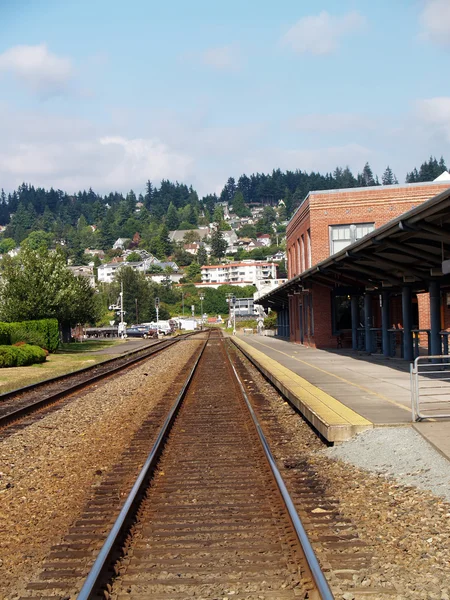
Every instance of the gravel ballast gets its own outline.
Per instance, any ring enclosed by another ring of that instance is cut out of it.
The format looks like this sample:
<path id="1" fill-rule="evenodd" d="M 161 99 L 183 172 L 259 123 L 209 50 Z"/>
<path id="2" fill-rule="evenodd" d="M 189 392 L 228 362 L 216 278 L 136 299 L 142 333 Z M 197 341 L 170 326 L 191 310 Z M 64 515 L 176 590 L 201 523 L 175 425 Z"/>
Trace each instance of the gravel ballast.
<path id="1" fill-rule="evenodd" d="M 287 484 L 289 490 L 295 489 L 295 464 L 306 462 L 315 479 L 326 490 L 321 501 L 334 503 L 343 519 L 347 519 L 367 548 L 361 550 L 371 555 L 370 563 L 344 580 L 336 579 L 330 570 L 326 575 L 336 599 L 351 600 L 450 600 L 450 504 L 444 497 L 444 488 L 449 486 L 448 463 L 414 431 L 407 428 L 387 428 L 381 432 L 386 438 L 377 440 L 378 430 L 367 431 L 354 440 L 333 448 L 326 448 L 313 431 L 295 411 L 246 359 L 242 358 L 252 375 L 252 382 L 263 394 L 278 423 L 273 438 L 268 437 L 271 448 L 280 469 L 289 464 Z M 428 469 L 418 475 L 427 488 L 423 489 L 394 475 Z M 320 560 L 327 552 L 318 544 L 312 543 Z M 372 461 L 379 464 L 380 470 L 369 470 L 368 466 Z M 337 453 L 348 453 L 353 463 Z M 406 453 L 409 457 L 403 464 L 399 461 Z M 299 468 L 298 479 L 300 486 L 303 471 Z M 421 462 L 411 461 L 411 457 L 421 458 Z M 263 418 L 261 425 L 266 428 Z"/>
<path id="2" fill-rule="evenodd" d="M 0 598 L 17 598 L 25 582 L 32 579 L 51 546 L 58 543 L 90 497 L 92 486 L 100 483 L 119 459 L 123 451 L 144 420 L 169 389 L 187 362 L 200 347 L 200 339 L 179 343 L 124 374 L 101 383 L 57 411 L 48 414 L 41 419 L 4 440 L 0 448 Z"/>
<path id="3" fill-rule="evenodd" d="M 360 468 L 396 478 L 398 482 L 408 486 L 414 486 L 423 490 L 429 491 L 450 501 L 450 462 L 443 457 L 426 441 L 414 429 L 405 427 L 390 427 L 369 430 L 346 442 L 327 449 L 323 453 L 327 456 L 350 463 Z"/>

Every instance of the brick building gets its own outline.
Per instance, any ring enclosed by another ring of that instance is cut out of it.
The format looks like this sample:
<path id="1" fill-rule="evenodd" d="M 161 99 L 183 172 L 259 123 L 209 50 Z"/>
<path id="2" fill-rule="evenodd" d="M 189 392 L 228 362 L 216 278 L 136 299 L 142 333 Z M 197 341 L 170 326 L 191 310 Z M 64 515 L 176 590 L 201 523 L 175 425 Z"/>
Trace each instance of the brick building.
<path id="1" fill-rule="evenodd" d="M 389 319 L 390 340 L 399 339 L 398 346 L 402 344 L 405 313 L 405 302 L 411 305 L 407 317 L 411 330 L 427 330 L 431 327 L 429 285 L 435 285 L 434 275 L 426 277 L 422 270 L 417 270 L 414 263 L 424 256 L 428 256 L 429 264 L 439 263 L 439 237 L 436 232 L 423 232 L 424 243 L 432 245 L 432 252 L 419 245 L 401 245 L 409 238 L 406 230 L 398 241 L 392 236 L 392 245 L 384 245 L 377 239 L 377 232 L 387 224 L 397 220 L 401 228 L 401 217 L 435 196 L 450 188 L 450 180 L 440 180 L 428 183 L 382 186 L 310 192 L 290 220 L 287 230 L 287 250 L 289 282 L 261 299 L 261 304 L 277 309 L 279 317 L 279 333 L 295 342 L 317 347 L 334 347 L 338 344 L 358 345 L 355 337 L 357 328 L 367 338 L 363 345 L 370 348 L 369 332 L 381 348 L 381 330 L 384 313 L 384 330 Z M 441 302 L 441 327 L 447 326 L 447 303 Z M 356 261 L 352 247 L 363 248 Z M 369 250 L 364 248 L 364 239 L 372 240 L 366 244 Z M 376 253 L 377 245 L 382 250 L 378 257 Z"/>

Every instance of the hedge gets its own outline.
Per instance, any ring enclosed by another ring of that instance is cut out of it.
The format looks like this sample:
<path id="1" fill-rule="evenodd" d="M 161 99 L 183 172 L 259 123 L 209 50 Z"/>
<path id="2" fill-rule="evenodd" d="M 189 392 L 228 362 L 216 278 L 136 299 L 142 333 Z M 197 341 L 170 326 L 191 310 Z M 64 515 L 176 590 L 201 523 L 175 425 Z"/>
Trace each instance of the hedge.
<path id="1" fill-rule="evenodd" d="M 37 346 L 25 344 L 26 345 L 14 346 L 10 346 L 0 345 L 0 368 L 31 365 L 37 363 L 41 363 L 46 360 L 47 352 L 43 349 Z"/>
<path id="2" fill-rule="evenodd" d="M 46 349 L 50 352 L 54 352 L 58 348 L 59 342 L 59 328 L 57 319 L 43 319 L 9 323 L 4 323 L 0 322 L 0 345 L 9 345 L 18 342 L 24 342 L 40 346 Z"/>

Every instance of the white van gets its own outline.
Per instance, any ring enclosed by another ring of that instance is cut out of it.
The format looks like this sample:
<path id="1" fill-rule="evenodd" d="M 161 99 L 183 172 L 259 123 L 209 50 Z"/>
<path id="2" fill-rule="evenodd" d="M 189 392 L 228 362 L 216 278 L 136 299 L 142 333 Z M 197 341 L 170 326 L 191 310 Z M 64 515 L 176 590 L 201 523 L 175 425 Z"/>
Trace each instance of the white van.
<path id="1" fill-rule="evenodd" d="M 163 320 L 159 320 L 158 323 L 158 333 L 162 333 L 163 335 L 167 335 L 171 333 L 172 329 L 169 323 L 169 321 Z M 147 325 L 155 329 L 157 328 L 157 324 L 155 320 L 154 322 L 148 323 L 144 323 L 144 325 Z"/>

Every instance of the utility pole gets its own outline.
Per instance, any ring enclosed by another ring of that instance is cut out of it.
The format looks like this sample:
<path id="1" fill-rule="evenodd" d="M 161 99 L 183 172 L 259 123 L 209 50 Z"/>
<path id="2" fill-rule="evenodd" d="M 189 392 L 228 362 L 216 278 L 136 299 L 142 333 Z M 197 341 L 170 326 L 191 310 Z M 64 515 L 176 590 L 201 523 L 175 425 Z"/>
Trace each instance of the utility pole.
<path id="1" fill-rule="evenodd" d="M 120 312 L 121 332 L 121 338 L 124 339 L 124 321 L 123 298 L 124 294 L 123 289 L 123 279 L 121 282 L 120 302 Z"/>
<path id="2" fill-rule="evenodd" d="M 231 302 L 233 295 L 232 293 L 227 293 L 226 296 L 227 296 L 227 300 L 229 309 L 229 315 L 228 322 L 231 326 Z"/>
<path id="3" fill-rule="evenodd" d="M 139 299 L 135 298 L 136 314 L 136 324 L 139 324 L 138 309 L 138 300 Z"/>
<path id="4" fill-rule="evenodd" d="M 184 318 L 184 293 L 182 290 L 182 315 Z"/>
<path id="5" fill-rule="evenodd" d="M 201 322 L 203 325 L 203 308 L 204 292 L 200 293 L 199 298 L 201 302 Z"/>
<path id="6" fill-rule="evenodd" d="M 236 335 L 236 296 L 233 295 L 232 297 L 233 307 L 233 335 Z"/>

